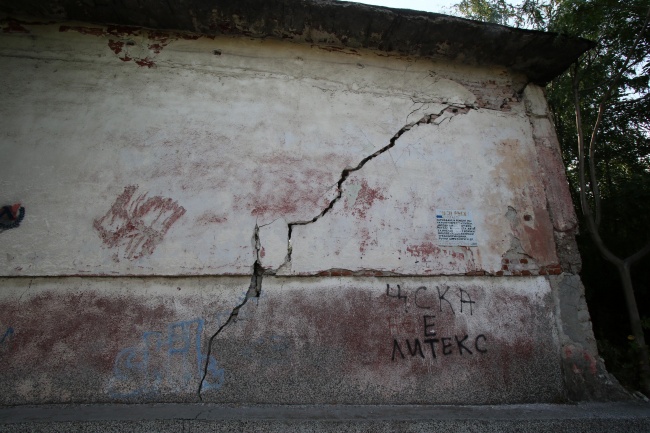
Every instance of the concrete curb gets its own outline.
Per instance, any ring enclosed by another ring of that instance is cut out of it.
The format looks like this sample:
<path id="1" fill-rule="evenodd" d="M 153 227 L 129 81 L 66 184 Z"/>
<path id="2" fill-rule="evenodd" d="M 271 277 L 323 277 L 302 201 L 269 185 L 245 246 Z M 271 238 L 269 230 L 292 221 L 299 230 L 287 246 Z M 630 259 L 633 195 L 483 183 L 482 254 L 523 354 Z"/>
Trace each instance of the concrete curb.
<path id="1" fill-rule="evenodd" d="M 617 402 L 613 403 L 583 403 L 572 405 L 533 404 L 480 406 L 427 406 L 415 405 L 367 406 L 345 405 L 292 406 L 254 405 L 246 406 L 207 404 L 172 404 L 120 405 L 114 404 L 21 406 L 0 408 L 0 430 L 4 432 L 36 431 L 41 432 L 87 432 L 110 431 L 147 432 L 283 431 L 305 432 L 310 431 L 378 431 L 432 432 L 439 431 L 470 432 L 499 432 L 508 431 L 531 432 L 650 432 L 650 404 L 641 402 Z"/>

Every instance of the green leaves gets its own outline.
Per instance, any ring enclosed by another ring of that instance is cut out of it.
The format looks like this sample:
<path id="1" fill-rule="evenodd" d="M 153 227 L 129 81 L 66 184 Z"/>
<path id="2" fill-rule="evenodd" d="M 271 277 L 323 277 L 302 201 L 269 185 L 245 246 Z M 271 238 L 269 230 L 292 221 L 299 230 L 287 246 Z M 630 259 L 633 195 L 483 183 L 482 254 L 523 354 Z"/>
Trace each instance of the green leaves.
<path id="1" fill-rule="evenodd" d="M 605 357 L 627 386 L 639 387 L 639 362 L 632 362 L 634 352 L 622 337 L 631 333 L 623 319 L 626 315 L 618 285 L 631 292 L 631 285 L 619 279 L 617 269 L 611 263 L 619 262 L 642 249 L 650 240 L 650 29 L 643 30 L 650 5 L 650 0 L 525 0 L 516 6 L 501 0 L 462 0 L 456 9 L 468 18 L 583 37 L 596 42 L 596 47 L 583 55 L 570 71 L 575 74 L 584 146 L 585 184 L 580 186 L 578 145 L 573 77 L 566 71 L 547 86 L 547 96 L 560 142 L 575 207 L 582 210 L 581 236 L 577 238 L 583 261 L 582 279 L 585 285 L 595 331 Z M 632 279 L 641 316 L 650 317 L 650 254 L 635 265 Z M 643 332 L 628 302 L 628 312 L 636 341 L 643 342 Z M 643 349 L 644 366 L 648 371 L 647 349 Z M 646 377 L 644 386 L 650 390 L 650 377 Z M 590 152 L 591 134 L 595 129 L 593 147 Z M 581 192 L 586 196 L 582 208 L 580 196 Z"/>

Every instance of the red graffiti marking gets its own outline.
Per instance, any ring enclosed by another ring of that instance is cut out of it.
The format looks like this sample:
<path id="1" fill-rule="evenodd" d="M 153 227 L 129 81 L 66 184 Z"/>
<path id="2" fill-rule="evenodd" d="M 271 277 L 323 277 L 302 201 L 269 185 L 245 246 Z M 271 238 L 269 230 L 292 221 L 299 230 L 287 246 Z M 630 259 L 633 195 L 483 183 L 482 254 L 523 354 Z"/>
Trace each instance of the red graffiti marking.
<path id="1" fill-rule="evenodd" d="M 94 227 L 98 232 L 103 242 L 108 246 L 114 248 L 125 247 L 124 257 L 128 259 L 135 259 L 152 254 L 157 245 L 161 242 L 169 229 L 186 211 L 182 206 L 168 198 L 157 196 L 147 198 L 147 194 L 141 194 L 134 199 L 134 195 L 138 187 L 133 185 L 125 187 L 124 191 L 115 201 L 105 216 L 94 220 Z"/>

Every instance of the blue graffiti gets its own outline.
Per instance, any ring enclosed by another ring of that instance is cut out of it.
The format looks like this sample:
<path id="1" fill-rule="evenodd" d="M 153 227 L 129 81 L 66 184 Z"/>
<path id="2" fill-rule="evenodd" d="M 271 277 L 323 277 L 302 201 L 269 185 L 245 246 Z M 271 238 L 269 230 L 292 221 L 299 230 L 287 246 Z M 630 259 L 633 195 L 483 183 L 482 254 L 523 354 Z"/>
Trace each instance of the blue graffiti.
<path id="1" fill-rule="evenodd" d="M 3 345 L 7 343 L 12 336 L 13 338 L 14 332 L 14 331 L 12 327 L 8 327 L 4 334 L 0 340 L 0 345 Z"/>
<path id="2" fill-rule="evenodd" d="M 124 398 L 153 395 L 165 390 L 176 392 L 183 390 L 193 391 L 203 375 L 206 357 L 201 350 L 201 338 L 203 334 L 204 322 L 203 318 L 169 324 L 165 333 L 153 331 L 143 333 L 140 345 L 120 350 L 115 359 L 113 376 L 108 393 L 115 398 Z M 203 390 L 218 389 L 223 385 L 225 373 L 223 369 L 219 368 L 216 360 L 211 356 L 208 362 L 208 373 L 203 385 Z"/>

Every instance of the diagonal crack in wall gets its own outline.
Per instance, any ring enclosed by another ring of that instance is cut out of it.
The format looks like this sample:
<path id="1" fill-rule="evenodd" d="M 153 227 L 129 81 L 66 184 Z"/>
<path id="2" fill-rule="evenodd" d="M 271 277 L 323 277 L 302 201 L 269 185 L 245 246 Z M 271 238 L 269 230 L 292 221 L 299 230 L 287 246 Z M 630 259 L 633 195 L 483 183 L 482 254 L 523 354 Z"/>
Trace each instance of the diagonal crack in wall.
<path id="1" fill-rule="evenodd" d="M 394 147 L 401 136 L 417 125 L 428 124 L 440 125 L 445 120 L 450 119 L 460 114 L 467 114 L 472 107 L 464 106 L 449 105 L 437 113 L 425 115 L 416 121 L 408 123 L 399 130 L 390 140 L 388 144 L 360 161 L 355 167 L 348 167 L 342 170 L 340 177 L 337 183 L 337 194 L 319 214 L 307 221 L 296 221 L 288 223 L 288 248 L 287 259 L 281 267 L 291 262 L 291 234 L 294 226 L 312 224 L 328 213 L 342 196 L 343 190 L 343 185 L 351 173 L 355 172 L 363 168 L 365 164 Z M 265 271 L 260 260 L 260 254 L 261 246 L 259 234 L 259 227 L 256 223 L 253 239 L 256 255 L 249 287 L 241 303 L 234 307 L 228 318 L 209 339 L 206 357 L 202 377 L 200 381 L 197 394 L 200 401 L 202 401 L 201 393 L 208 371 L 209 361 L 212 351 L 213 343 L 220 333 L 230 324 L 236 322 L 240 309 L 252 298 L 259 298 L 262 290 L 262 281 Z M 271 275 L 278 269 L 266 271 Z"/>
<path id="2" fill-rule="evenodd" d="M 427 114 L 416 121 L 408 123 L 404 126 L 390 139 L 389 143 L 372 154 L 364 158 L 353 168 L 348 167 L 342 170 L 340 177 L 337 183 L 337 194 L 321 212 L 310 220 L 306 221 L 297 221 L 288 223 L 288 235 L 287 260 L 281 267 L 290 262 L 292 253 L 291 240 L 293 228 L 295 226 L 312 224 L 328 213 L 342 196 L 343 192 L 343 185 L 351 173 L 355 172 L 363 168 L 367 162 L 388 151 L 396 145 L 399 138 L 414 127 L 418 125 L 427 124 L 431 124 L 440 125 L 444 120 L 454 118 L 456 115 L 468 113 L 473 107 L 469 106 L 449 105 L 436 114 Z"/>
<path id="3" fill-rule="evenodd" d="M 201 393 L 205 380 L 207 376 L 212 347 L 214 341 L 221 332 L 231 323 L 236 322 L 240 309 L 252 298 L 259 298 L 262 290 L 262 282 L 264 270 L 260 262 L 260 249 L 259 226 L 256 224 L 254 231 L 253 240 L 256 253 L 255 261 L 253 265 L 253 271 L 250 284 L 242 302 L 233 308 L 228 318 L 209 339 L 202 377 L 200 381 L 197 394 L 200 401 L 202 401 Z"/>

